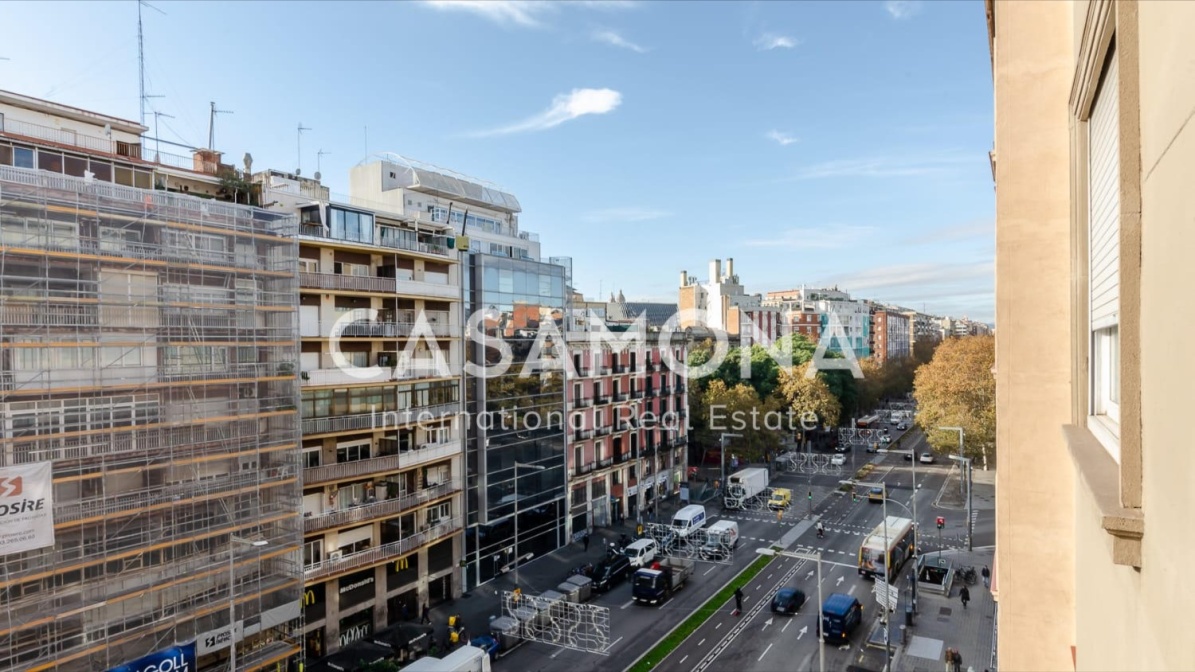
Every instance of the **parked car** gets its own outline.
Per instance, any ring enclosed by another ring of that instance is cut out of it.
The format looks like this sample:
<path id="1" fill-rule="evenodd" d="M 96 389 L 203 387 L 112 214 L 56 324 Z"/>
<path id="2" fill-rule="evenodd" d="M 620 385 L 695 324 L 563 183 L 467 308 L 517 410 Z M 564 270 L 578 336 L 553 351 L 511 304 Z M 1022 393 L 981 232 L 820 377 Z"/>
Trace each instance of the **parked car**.
<path id="1" fill-rule="evenodd" d="M 778 614 L 791 615 L 796 614 L 801 606 L 806 602 L 806 596 L 802 591 L 795 588 L 787 587 L 779 590 L 774 596 L 771 605 L 771 611 Z"/>
<path id="2" fill-rule="evenodd" d="M 630 561 L 623 555 L 617 555 L 600 563 L 595 569 L 593 577 L 593 591 L 604 592 L 609 590 L 627 578 L 631 571 Z"/>
<path id="3" fill-rule="evenodd" d="M 869 502 L 884 502 L 884 489 L 880 487 L 873 487 L 869 490 L 868 497 Z"/>
<path id="4" fill-rule="evenodd" d="M 846 459 L 845 454 L 834 454 L 830 460 L 830 464 L 834 466 L 841 466 L 845 465 Z"/>
<path id="5" fill-rule="evenodd" d="M 934 464 L 935 458 L 932 452 L 921 452 L 919 461 L 922 463 L 929 464 Z"/>
<path id="6" fill-rule="evenodd" d="M 904 460 L 907 461 L 911 461 L 914 459 L 914 455 L 912 452 L 908 452 L 902 454 Z"/>

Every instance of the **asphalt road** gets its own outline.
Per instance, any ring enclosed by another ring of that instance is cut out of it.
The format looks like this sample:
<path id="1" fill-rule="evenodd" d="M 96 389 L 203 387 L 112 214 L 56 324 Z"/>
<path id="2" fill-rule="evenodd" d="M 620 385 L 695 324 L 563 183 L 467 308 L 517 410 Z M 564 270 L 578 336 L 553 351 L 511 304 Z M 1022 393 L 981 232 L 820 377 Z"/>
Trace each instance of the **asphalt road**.
<path id="1" fill-rule="evenodd" d="M 817 588 L 813 562 L 793 559 L 786 563 L 777 560 L 749 586 L 743 616 L 734 617 L 728 608 L 716 615 L 654 669 L 670 672 L 769 672 L 775 670 L 818 669 L 818 650 L 822 645 L 816 640 Z M 883 650 L 864 646 L 879 607 L 872 592 L 875 583 L 858 575 L 856 567 L 858 547 L 866 535 L 882 521 L 882 506 L 860 497 L 855 503 L 848 494 L 832 494 L 816 512 L 825 527 L 825 539 L 818 539 L 813 528 L 803 533 L 793 551 L 819 550 L 823 554 L 822 575 L 823 597 L 837 591 L 856 595 L 864 605 L 864 625 L 853 634 L 850 645 L 824 647 L 826 670 L 842 670 L 851 665 L 879 671 L 883 664 Z M 932 506 L 951 466 L 939 460 L 936 464 L 917 464 L 917 515 L 922 533 L 921 549 L 927 553 L 939 549 L 935 518 L 945 513 L 950 521 L 942 536 L 945 547 L 961 547 L 965 526 L 959 512 L 945 512 Z M 869 481 L 882 480 L 890 490 L 889 516 L 910 516 L 898 503 L 912 509 L 913 498 L 911 464 L 900 455 L 882 456 Z M 769 601 L 778 589 L 788 586 L 800 588 L 809 600 L 795 616 L 772 615 Z M 995 536 L 983 530 L 994 526 L 990 512 L 980 512 L 976 527 L 975 546 Z M 801 481 L 817 485 L 836 481 L 835 476 L 800 476 Z M 909 447 L 920 452 L 925 437 L 910 434 Z"/>

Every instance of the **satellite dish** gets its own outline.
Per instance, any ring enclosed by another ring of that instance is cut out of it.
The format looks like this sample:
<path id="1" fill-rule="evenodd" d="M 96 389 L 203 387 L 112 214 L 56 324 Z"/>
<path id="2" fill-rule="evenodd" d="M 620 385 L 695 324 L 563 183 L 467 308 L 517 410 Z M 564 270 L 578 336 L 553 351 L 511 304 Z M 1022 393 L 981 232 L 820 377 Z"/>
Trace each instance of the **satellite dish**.
<path id="1" fill-rule="evenodd" d="M 296 168 L 295 175 L 297 176 L 301 176 L 301 169 Z"/>
<path id="2" fill-rule="evenodd" d="M 105 134 L 105 136 L 110 138 L 112 133 L 112 129 L 110 124 L 105 124 L 103 130 Z"/>
<path id="3" fill-rule="evenodd" d="M 313 177 L 317 182 L 321 180 L 321 174 L 318 170 L 317 172 L 315 172 Z"/>

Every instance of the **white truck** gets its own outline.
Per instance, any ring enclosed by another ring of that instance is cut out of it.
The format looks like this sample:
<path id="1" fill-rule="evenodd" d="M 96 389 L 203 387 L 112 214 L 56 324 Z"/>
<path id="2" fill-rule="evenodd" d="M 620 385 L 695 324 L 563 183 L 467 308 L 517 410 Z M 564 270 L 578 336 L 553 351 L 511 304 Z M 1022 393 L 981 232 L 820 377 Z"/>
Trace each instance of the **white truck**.
<path id="1" fill-rule="evenodd" d="M 420 658 L 403 668 L 403 672 L 491 672 L 491 665 L 490 656 L 480 648 L 464 645 L 442 658 L 428 657 Z"/>
<path id="2" fill-rule="evenodd" d="M 747 468 L 731 474 L 727 480 L 724 502 L 725 507 L 729 509 L 744 509 L 752 499 L 762 496 L 766 498 L 768 493 L 769 477 L 767 469 L 763 468 Z"/>

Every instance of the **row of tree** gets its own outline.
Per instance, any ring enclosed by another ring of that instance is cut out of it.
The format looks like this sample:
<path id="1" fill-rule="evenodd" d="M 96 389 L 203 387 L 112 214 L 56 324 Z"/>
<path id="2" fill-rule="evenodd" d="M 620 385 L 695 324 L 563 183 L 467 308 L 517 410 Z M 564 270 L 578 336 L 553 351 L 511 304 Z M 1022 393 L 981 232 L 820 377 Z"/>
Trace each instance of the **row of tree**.
<path id="1" fill-rule="evenodd" d="M 925 431 L 930 443 L 936 450 L 954 453 L 959 449 L 960 432 L 938 429 L 942 427 L 962 428 L 963 454 L 979 462 L 985 469 L 994 464 L 996 433 L 995 394 L 995 337 L 991 335 L 947 339 L 936 351 L 931 361 L 917 369 L 914 382 L 914 397 L 917 403 L 916 423 Z"/>
<path id="2" fill-rule="evenodd" d="M 789 421 L 816 417 L 819 425 L 833 427 L 874 408 L 884 398 L 904 398 L 912 390 L 917 367 L 933 357 L 933 344 L 919 343 L 911 357 L 888 361 L 884 366 L 869 357 L 858 362 L 864 378 L 856 379 L 849 369 L 819 369 L 814 376 L 806 377 L 818 345 L 803 335 L 795 334 L 781 339 L 770 349 L 757 345 L 746 348 L 731 348 L 716 369 L 709 376 L 689 378 L 689 397 L 692 428 L 691 443 L 704 448 L 717 447 L 722 431 L 743 435 L 733 441 L 735 452 L 750 460 L 759 461 L 776 452 L 782 440 L 802 430 Z M 706 365 L 715 355 L 715 345 L 708 341 L 698 345 L 690 352 L 688 364 L 691 372 Z M 750 364 L 750 377 L 741 377 L 744 357 Z M 827 352 L 824 357 L 842 359 L 840 354 Z"/>

